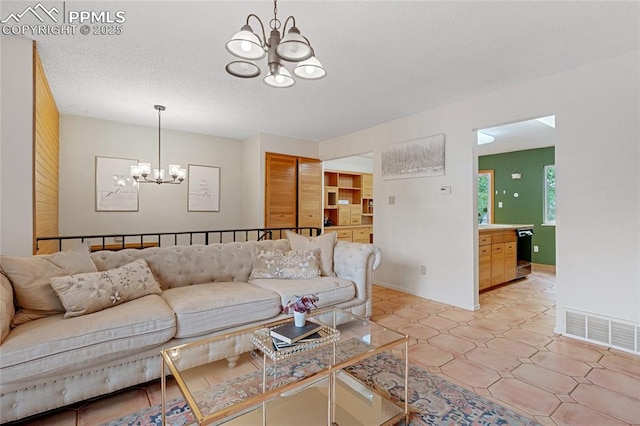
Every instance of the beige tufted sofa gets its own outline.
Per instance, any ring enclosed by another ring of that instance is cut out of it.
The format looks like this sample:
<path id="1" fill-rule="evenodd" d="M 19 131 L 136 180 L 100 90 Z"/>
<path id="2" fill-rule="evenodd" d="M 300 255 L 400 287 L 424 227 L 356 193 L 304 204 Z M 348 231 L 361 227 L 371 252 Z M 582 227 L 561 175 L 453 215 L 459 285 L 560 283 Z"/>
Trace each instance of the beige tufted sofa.
<path id="1" fill-rule="evenodd" d="M 163 290 L 161 294 L 151 294 L 92 314 L 65 319 L 63 314 L 50 315 L 9 329 L 7 322 L 16 314 L 11 280 L 2 274 L 1 299 L 3 338 L 0 348 L 0 423 L 11 421 L 159 378 L 161 373 L 160 349 L 273 320 L 281 316 L 280 305 L 296 294 L 318 293 L 320 300 L 318 307 L 338 306 L 361 316 L 370 317 L 372 307 L 372 272 L 381 262 L 381 251 L 374 245 L 337 241 L 334 250 L 333 265 L 336 275 L 303 280 L 263 279 L 249 280 L 256 254 L 262 250 L 290 250 L 289 240 L 283 240 L 169 247 L 96 252 L 90 255 L 98 271 L 105 271 L 120 267 L 140 257 L 146 261 Z M 248 338 L 227 339 L 210 353 L 211 359 L 234 359 L 234 355 L 251 348 Z"/>

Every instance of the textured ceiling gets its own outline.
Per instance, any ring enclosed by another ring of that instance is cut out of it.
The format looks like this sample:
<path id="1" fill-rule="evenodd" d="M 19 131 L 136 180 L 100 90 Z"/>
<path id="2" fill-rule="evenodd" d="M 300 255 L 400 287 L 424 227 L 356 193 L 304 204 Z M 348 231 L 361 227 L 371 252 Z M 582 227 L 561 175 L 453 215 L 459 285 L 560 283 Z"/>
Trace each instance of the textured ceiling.
<path id="1" fill-rule="evenodd" d="M 632 2 L 412 1 L 279 1 L 279 18 L 294 15 L 302 34 L 308 37 L 329 75 L 320 81 L 300 81 L 290 89 L 276 89 L 266 86 L 259 77 L 248 81 L 229 76 L 223 68 L 233 57 L 223 48 L 226 41 L 239 30 L 249 13 L 255 13 L 267 22 L 273 14 L 271 1 L 227 1 L 65 2 L 66 9 L 126 11 L 122 35 L 35 36 L 54 96 L 62 113 L 154 126 L 157 117 L 153 104 L 166 104 L 162 127 L 240 139 L 263 132 L 319 141 L 343 135 L 440 105 L 640 49 L 640 2 Z M 2 17 L 35 2 L 2 2 Z M 265 72 L 265 58 L 258 63 Z"/>
<path id="2" fill-rule="evenodd" d="M 495 141 L 487 144 L 479 145 L 477 151 L 478 155 L 488 155 L 521 150 L 555 146 L 555 128 L 548 125 L 536 119 L 528 120 L 480 130 L 481 132 L 494 137 Z"/>

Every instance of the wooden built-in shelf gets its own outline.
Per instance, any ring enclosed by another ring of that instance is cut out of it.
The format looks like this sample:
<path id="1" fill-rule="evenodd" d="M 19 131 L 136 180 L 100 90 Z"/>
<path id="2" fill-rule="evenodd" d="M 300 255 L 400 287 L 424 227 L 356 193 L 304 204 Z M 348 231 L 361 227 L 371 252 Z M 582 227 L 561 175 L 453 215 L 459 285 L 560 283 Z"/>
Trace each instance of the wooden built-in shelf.
<path id="1" fill-rule="evenodd" d="M 371 174 L 357 172 L 324 170 L 324 217 L 329 219 L 333 225 L 325 228 L 325 232 L 337 231 L 339 240 L 363 242 L 372 242 L 373 220 L 373 179 Z"/>

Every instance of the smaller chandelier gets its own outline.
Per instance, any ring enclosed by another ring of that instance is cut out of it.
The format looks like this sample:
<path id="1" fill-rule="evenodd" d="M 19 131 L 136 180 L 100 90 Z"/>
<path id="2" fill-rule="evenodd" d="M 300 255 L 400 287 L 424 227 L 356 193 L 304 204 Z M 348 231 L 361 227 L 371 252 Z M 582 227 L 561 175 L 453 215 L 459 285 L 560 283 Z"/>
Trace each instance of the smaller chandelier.
<path id="1" fill-rule="evenodd" d="M 252 78 L 261 75 L 261 70 L 253 61 L 263 58 L 268 54 L 268 65 L 269 71 L 264 81 L 269 87 L 284 88 L 294 85 L 295 81 L 291 74 L 282 63 L 282 60 L 297 63 L 292 73 L 302 79 L 314 80 L 322 78 L 328 74 L 316 57 L 308 39 L 302 35 L 297 27 L 293 16 L 289 16 L 285 21 L 282 32 L 284 39 L 280 35 L 281 22 L 277 17 L 277 0 L 274 0 L 274 16 L 269 23 L 271 30 L 269 38 L 267 40 L 264 26 L 259 17 L 254 14 L 248 15 L 244 26 L 225 45 L 226 49 L 235 56 L 244 60 L 230 62 L 226 67 L 226 71 L 233 76 L 243 78 Z M 262 30 L 262 39 L 254 33 L 249 23 L 251 16 L 257 20 Z M 286 28 L 291 19 L 292 25 L 287 33 Z"/>
<path id="2" fill-rule="evenodd" d="M 182 183 L 186 176 L 186 170 L 175 164 L 170 164 L 168 167 L 168 175 L 171 179 L 165 179 L 165 170 L 161 168 L 161 111 L 166 110 L 166 107 L 162 105 L 155 105 L 154 107 L 158 112 L 158 168 L 153 170 L 153 179 L 149 178 L 151 171 L 151 164 L 140 162 L 136 165 L 131 166 L 131 175 L 136 182 L 141 183 L 172 184 L 178 184 Z"/>

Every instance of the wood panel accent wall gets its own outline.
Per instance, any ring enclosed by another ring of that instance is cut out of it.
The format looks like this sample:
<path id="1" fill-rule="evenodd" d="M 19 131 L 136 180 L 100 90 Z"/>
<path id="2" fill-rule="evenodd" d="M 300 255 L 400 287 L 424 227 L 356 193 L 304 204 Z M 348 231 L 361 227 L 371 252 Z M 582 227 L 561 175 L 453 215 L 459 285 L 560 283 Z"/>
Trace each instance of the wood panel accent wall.
<path id="1" fill-rule="evenodd" d="M 34 187 L 33 191 L 34 225 L 34 253 L 40 254 L 58 252 L 58 247 L 55 241 L 41 243 L 36 251 L 35 237 L 59 235 L 58 211 L 59 189 L 59 113 L 34 42 L 34 68 L 33 72 L 34 86 L 34 151 L 33 177 Z"/>

